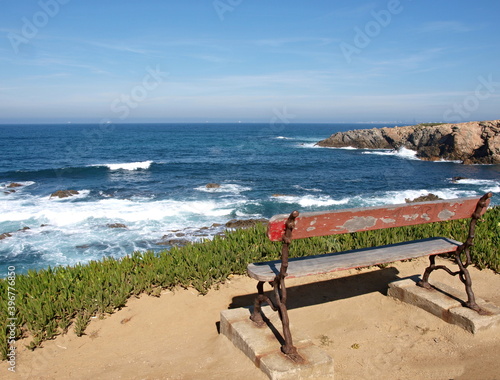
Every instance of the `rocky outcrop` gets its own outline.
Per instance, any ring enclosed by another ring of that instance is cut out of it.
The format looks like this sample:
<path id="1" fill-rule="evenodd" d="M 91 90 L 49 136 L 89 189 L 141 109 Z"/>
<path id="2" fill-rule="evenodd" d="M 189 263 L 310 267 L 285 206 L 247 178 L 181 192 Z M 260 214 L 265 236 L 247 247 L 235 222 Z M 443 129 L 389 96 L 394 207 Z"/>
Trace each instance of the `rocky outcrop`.
<path id="1" fill-rule="evenodd" d="M 208 183 L 207 185 L 206 183 L 206 188 L 209 189 L 216 189 L 220 188 L 220 184 L 216 183 Z"/>
<path id="2" fill-rule="evenodd" d="M 430 193 L 429 194 L 420 196 L 418 197 L 413 199 L 405 198 L 405 202 L 408 203 L 426 202 L 439 200 L 443 199 L 438 196 L 434 194 Z"/>
<path id="3" fill-rule="evenodd" d="M 118 229 L 120 228 L 125 229 L 129 228 L 124 224 L 120 223 L 112 223 L 105 225 L 109 228 L 113 228 Z"/>
<path id="4" fill-rule="evenodd" d="M 8 237 L 10 237 L 13 235 L 10 233 L 4 233 L 0 234 L 0 240 L 2 240 Z"/>
<path id="5" fill-rule="evenodd" d="M 8 232 L 0 234 L 0 240 L 2 240 L 9 237 L 12 237 L 12 234 L 15 232 Z M 17 230 L 17 232 L 22 232 L 26 231 L 30 229 L 29 227 L 24 227 L 21 229 Z"/>
<path id="6" fill-rule="evenodd" d="M 53 197 L 63 198 L 70 197 L 74 195 L 78 195 L 79 193 L 78 191 L 74 190 L 59 190 L 53 193 L 52 193 L 49 199 Z"/>
<path id="7" fill-rule="evenodd" d="M 24 185 L 14 182 L 12 184 L 11 182 L 8 186 L 7 184 L 7 188 L 14 188 L 21 187 Z"/>
<path id="8" fill-rule="evenodd" d="M 493 121 L 471 122 L 456 124 L 420 125 L 388 128 L 390 127 L 348 131 L 336 133 L 324 140 L 320 141 L 316 145 L 326 147 L 350 147 L 364 149 L 398 149 L 402 147 L 416 151 L 419 159 L 434 161 L 443 159 L 447 160 L 460 161 L 466 164 L 500 164 L 500 120 Z"/>

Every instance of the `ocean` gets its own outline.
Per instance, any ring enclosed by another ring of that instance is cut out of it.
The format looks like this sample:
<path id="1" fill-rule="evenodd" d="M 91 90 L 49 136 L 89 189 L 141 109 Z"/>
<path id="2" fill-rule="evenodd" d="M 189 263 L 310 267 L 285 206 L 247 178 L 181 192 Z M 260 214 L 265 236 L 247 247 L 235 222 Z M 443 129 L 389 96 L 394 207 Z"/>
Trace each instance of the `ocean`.
<path id="1" fill-rule="evenodd" d="M 226 222 L 233 219 L 269 218 L 276 213 L 289 213 L 294 210 L 308 211 L 402 203 L 430 192 L 445 199 L 479 195 L 489 191 L 494 193 L 492 204 L 500 204 L 500 165 L 464 165 L 454 162 L 427 162 L 416 159 L 414 152 L 406 150 L 396 151 L 319 148 L 314 144 L 338 131 L 386 126 L 374 124 L 246 124 L 184 123 L 180 124 L 122 124 L 0 125 L 0 236 L 0 276 L 4 277 L 9 266 L 15 266 L 17 274 L 33 269 L 71 265 L 109 257 L 118 258 L 136 251 L 168 249 L 172 244 L 208 239 L 224 230 Z M 75 190 L 79 193 L 67 198 L 50 197 L 57 190 Z M 214 182 L 219 187 L 206 187 Z"/>

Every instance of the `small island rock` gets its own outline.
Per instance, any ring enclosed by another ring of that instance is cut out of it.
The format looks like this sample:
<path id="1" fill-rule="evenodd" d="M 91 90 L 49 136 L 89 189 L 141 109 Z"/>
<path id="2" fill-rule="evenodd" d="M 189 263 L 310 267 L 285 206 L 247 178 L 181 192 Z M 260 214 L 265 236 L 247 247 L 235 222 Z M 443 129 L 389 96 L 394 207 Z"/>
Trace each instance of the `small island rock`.
<path id="1" fill-rule="evenodd" d="M 51 194 L 50 198 L 54 197 L 63 198 L 71 197 L 71 196 L 79 194 L 79 192 L 75 190 L 59 190 Z"/>
<path id="2" fill-rule="evenodd" d="M 216 183 L 208 183 L 207 185 L 206 183 L 206 188 L 209 189 L 215 189 L 220 188 L 220 184 Z"/>

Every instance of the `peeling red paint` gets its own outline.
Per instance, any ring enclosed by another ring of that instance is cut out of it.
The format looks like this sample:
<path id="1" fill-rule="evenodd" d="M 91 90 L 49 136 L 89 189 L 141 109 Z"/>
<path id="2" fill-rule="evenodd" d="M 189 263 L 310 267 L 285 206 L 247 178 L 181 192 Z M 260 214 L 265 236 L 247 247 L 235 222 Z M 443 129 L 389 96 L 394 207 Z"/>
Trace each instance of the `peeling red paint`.
<path id="1" fill-rule="evenodd" d="M 460 198 L 458 199 L 396 205 L 338 210 L 307 213 L 300 214 L 296 221 L 296 226 L 293 232 L 293 239 L 297 239 L 315 236 L 322 236 L 350 232 L 374 230 L 391 227 L 396 227 L 458 219 L 470 218 L 476 207 L 479 198 Z M 272 217 L 268 227 L 268 235 L 271 240 L 278 241 L 282 239 L 286 219 L 288 215 L 283 214 Z"/>

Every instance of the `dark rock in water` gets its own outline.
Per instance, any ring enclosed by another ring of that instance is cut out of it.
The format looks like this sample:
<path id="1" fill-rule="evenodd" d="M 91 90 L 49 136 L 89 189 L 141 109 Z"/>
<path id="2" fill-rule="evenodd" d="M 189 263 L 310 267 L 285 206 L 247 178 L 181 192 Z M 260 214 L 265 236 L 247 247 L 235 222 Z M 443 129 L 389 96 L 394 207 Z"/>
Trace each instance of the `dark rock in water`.
<path id="1" fill-rule="evenodd" d="M 250 228 L 254 226 L 259 223 L 265 224 L 269 223 L 267 219 L 252 219 L 242 220 L 234 219 L 229 221 L 224 225 L 228 228 Z"/>
<path id="2" fill-rule="evenodd" d="M 128 227 L 125 225 L 121 223 L 113 223 L 111 224 L 107 224 L 107 227 L 112 228 L 123 228 L 127 229 Z"/>
<path id="3" fill-rule="evenodd" d="M 0 234 L 0 240 L 2 240 L 8 237 L 11 237 L 12 236 L 11 233 L 2 233 L 4 234 Z"/>
<path id="4" fill-rule="evenodd" d="M 60 190 L 51 194 L 51 195 L 49 199 L 53 197 L 64 198 L 79 194 L 79 192 L 75 190 Z"/>
<path id="5" fill-rule="evenodd" d="M 206 188 L 213 189 L 220 188 L 220 184 L 216 183 L 208 183 L 207 185 L 206 183 Z"/>
<path id="6" fill-rule="evenodd" d="M 274 193 L 276 194 L 272 194 L 272 197 L 281 197 L 292 196 L 290 195 L 278 193 Z"/>
<path id="7" fill-rule="evenodd" d="M 77 249 L 85 249 L 90 248 L 91 245 L 87 244 L 82 245 L 76 246 Z"/>
<path id="8" fill-rule="evenodd" d="M 165 239 L 167 240 L 162 240 L 158 242 L 154 243 L 157 245 L 163 245 L 176 246 L 180 247 L 188 245 L 192 243 L 192 242 L 186 239 Z"/>
<path id="9" fill-rule="evenodd" d="M 12 182 L 14 183 L 9 183 L 11 184 L 7 185 L 7 188 L 13 188 L 22 187 L 23 185 L 18 183 Z"/>
<path id="10" fill-rule="evenodd" d="M 12 237 L 12 234 L 15 232 L 7 232 L 5 233 L 0 234 L 0 240 L 2 240 L 9 237 Z M 31 230 L 29 229 L 31 228 L 26 226 L 21 229 L 17 230 L 16 232 L 23 232 L 27 230 Z"/>
<path id="11" fill-rule="evenodd" d="M 464 179 L 468 179 L 466 177 L 456 176 L 452 178 L 452 182 L 456 183 L 457 182 L 460 180 Z"/>
<path id="12" fill-rule="evenodd" d="M 454 124 L 422 125 L 366 129 L 335 133 L 328 138 L 317 143 L 316 145 L 326 147 L 350 147 L 366 149 L 397 149 L 404 147 L 417 152 L 417 157 L 423 160 L 435 161 L 443 159 L 445 160 L 460 161 L 465 164 L 500 164 L 500 120 L 472 122 Z"/>
<path id="13" fill-rule="evenodd" d="M 441 200 L 443 199 L 431 193 L 429 193 L 429 194 L 418 197 L 412 200 L 408 199 L 410 198 L 405 198 L 405 202 L 408 203 L 425 202 L 430 201 Z"/>

